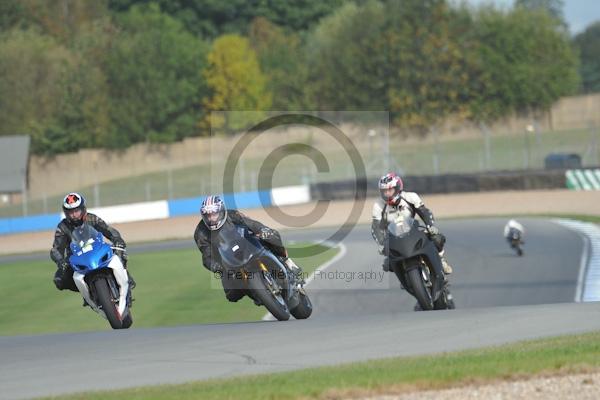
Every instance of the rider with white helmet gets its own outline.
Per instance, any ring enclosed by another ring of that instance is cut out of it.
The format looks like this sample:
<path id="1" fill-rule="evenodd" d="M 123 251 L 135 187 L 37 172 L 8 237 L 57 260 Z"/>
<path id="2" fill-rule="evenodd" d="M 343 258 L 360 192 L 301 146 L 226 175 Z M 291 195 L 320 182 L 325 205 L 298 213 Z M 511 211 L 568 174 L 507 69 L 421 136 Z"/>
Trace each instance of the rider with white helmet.
<path id="1" fill-rule="evenodd" d="M 220 273 L 226 297 L 230 302 L 236 302 L 244 297 L 248 293 L 236 286 L 236 280 L 227 280 L 222 268 L 218 254 L 213 247 L 221 229 L 225 224 L 230 223 L 247 227 L 252 233 L 256 234 L 269 250 L 282 261 L 289 271 L 301 277 L 302 270 L 289 258 L 278 231 L 268 227 L 259 222 L 248 217 L 234 209 L 228 210 L 223 200 L 218 196 L 211 195 L 205 198 L 201 206 L 201 219 L 194 232 L 194 239 L 201 253 L 204 267 L 213 272 Z"/>
<path id="2" fill-rule="evenodd" d="M 380 197 L 373 206 L 372 211 L 372 236 L 379 246 L 380 253 L 383 254 L 385 235 L 387 221 L 393 221 L 399 218 L 414 218 L 416 214 L 423 220 L 430 234 L 431 239 L 438 249 L 442 262 L 444 273 L 448 274 L 452 273 L 452 268 L 448 263 L 444 255 L 444 246 L 446 239 L 436 226 L 432 212 L 426 207 L 418 194 L 414 192 L 404 191 L 403 181 L 397 174 L 390 172 L 380 178 L 378 185 L 380 193 Z M 382 268 L 386 271 L 390 271 L 389 259 L 386 257 Z"/>

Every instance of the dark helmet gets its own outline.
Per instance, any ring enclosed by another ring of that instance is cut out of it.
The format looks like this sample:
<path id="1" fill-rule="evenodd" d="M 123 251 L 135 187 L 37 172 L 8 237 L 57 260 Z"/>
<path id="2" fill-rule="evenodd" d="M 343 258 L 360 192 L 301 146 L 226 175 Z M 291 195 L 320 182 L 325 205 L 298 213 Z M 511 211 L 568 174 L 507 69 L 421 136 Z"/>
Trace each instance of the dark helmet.
<path id="1" fill-rule="evenodd" d="M 225 204 L 222 199 L 218 196 L 208 196 L 202 203 L 200 212 L 201 210 L 202 219 L 207 227 L 211 230 L 217 230 L 221 228 L 225 222 L 227 217 L 227 210 Z"/>
<path id="2" fill-rule="evenodd" d="M 78 226 L 82 224 L 87 214 L 86 202 L 84 197 L 78 193 L 73 192 L 66 195 L 63 201 L 62 208 L 66 218 L 69 222 L 76 226 Z"/>
<path id="3" fill-rule="evenodd" d="M 379 187 L 381 198 L 389 205 L 396 206 L 399 204 L 401 197 L 401 193 L 403 189 L 403 184 L 402 180 L 399 176 L 392 172 L 380 177 L 379 183 Z M 389 189 L 394 189 L 393 192 Z"/>

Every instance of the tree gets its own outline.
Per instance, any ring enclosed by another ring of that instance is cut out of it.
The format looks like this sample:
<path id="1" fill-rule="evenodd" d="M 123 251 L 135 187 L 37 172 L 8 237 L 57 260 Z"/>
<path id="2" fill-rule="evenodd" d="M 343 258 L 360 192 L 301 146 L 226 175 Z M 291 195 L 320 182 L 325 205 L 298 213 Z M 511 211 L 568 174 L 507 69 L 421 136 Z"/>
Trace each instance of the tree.
<path id="1" fill-rule="evenodd" d="M 546 109 L 562 96 L 572 93 L 578 85 L 577 59 L 566 34 L 557 20 L 544 12 L 517 8 L 508 12 L 499 11 L 492 8 L 483 8 L 476 14 L 475 33 L 478 40 L 478 50 L 482 74 L 478 90 L 478 98 L 473 104 L 474 113 L 478 119 L 493 119 L 513 112 Z"/>
<path id="2" fill-rule="evenodd" d="M 108 9 L 105 0 L 19 0 L 19 13 L 22 25 L 26 27 L 38 29 L 43 33 L 53 37 L 63 43 L 68 43 L 90 24 L 97 20 L 108 16 Z M 7 0 L 11 2 L 15 0 Z"/>
<path id="3" fill-rule="evenodd" d="M 257 54 L 261 70 L 267 78 L 267 90 L 272 93 L 273 99 L 272 107 L 276 110 L 305 110 L 312 109 L 307 95 L 308 71 L 308 62 L 303 44 L 299 36 L 293 33 L 287 33 L 280 27 L 272 23 L 264 17 L 258 17 L 251 24 L 249 34 L 250 43 Z"/>
<path id="4" fill-rule="evenodd" d="M 200 72 L 204 67 L 208 48 L 205 43 L 186 31 L 181 23 L 168 15 L 161 13 L 156 4 L 146 7 L 138 6 L 119 16 L 117 22 L 122 31 L 107 51 L 105 70 L 109 84 L 111 103 L 110 114 L 114 124 L 110 139 L 111 145 L 121 147 L 141 141 L 167 142 L 181 139 L 195 134 L 196 124 L 201 115 L 197 105 L 205 94 L 206 87 Z"/>
<path id="5" fill-rule="evenodd" d="M 514 4 L 515 8 L 522 8 L 531 11 L 544 11 L 559 21 L 564 24 L 565 23 L 564 12 L 563 13 L 564 5 L 564 0 L 515 0 Z"/>
<path id="6" fill-rule="evenodd" d="M 585 29 L 585 31 L 577 35 L 574 39 L 574 45 L 578 48 L 581 62 L 580 71 L 582 82 L 582 89 L 584 93 L 596 92 L 600 92 L 600 22 L 596 22 Z"/>
<path id="7" fill-rule="evenodd" d="M 38 153 L 54 153 L 56 148 L 48 148 L 44 138 L 46 127 L 56 124 L 56 117 L 64 103 L 64 84 L 73 69 L 74 61 L 68 50 L 51 38 L 29 30 L 25 31 L 15 30 L 2 35 L 0 42 L 0 109 L 0 135 L 28 134 L 32 136 L 32 150 Z M 68 132 L 61 132 L 57 146 L 71 149 L 76 147 L 69 142 Z"/>
<path id="8" fill-rule="evenodd" d="M 387 35 L 390 39 L 391 64 L 393 78 L 389 85 L 389 95 L 390 110 L 395 121 L 403 125 L 424 130 L 451 115 L 466 118 L 466 104 L 471 96 L 469 83 L 472 78 L 469 74 L 468 41 L 462 34 L 462 30 L 470 28 L 470 20 L 451 8 L 446 0 L 425 0 L 417 3 L 409 1 L 399 2 L 391 0 L 386 3 L 386 15 L 388 20 Z"/>
<path id="9" fill-rule="evenodd" d="M 107 45 L 116 30 L 108 17 L 104 1 L 93 1 L 53 0 L 42 2 L 34 0 L 19 0 L 13 30 L 5 35 L 7 41 L 3 60 L 6 73 L 2 75 L 5 93 L 13 93 L 15 99 L 1 108 L 9 114 L 4 120 L 3 128 L 9 131 L 15 130 L 33 135 L 32 148 L 34 152 L 50 155 L 57 153 L 77 150 L 83 147 L 97 147 L 105 144 L 106 134 L 110 129 L 108 90 L 102 62 Z M 18 43 L 16 50 L 11 48 Z"/>
<path id="10" fill-rule="evenodd" d="M 387 96 L 386 69 L 389 65 L 385 31 L 385 8 L 379 1 L 370 1 L 363 6 L 359 6 L 354 3 L 347 3 L 330 16 L 323 19 L 308 39 L 308 58 L 311 64 L 309 89 L 314 92 L 314 103 L 319 110 L 387 110 Z"/>
<path id="11" fill-rule="evenodd" d="M 456 39 L 459 29 L 465 28 L 454 22 L 454 12 L 444 0 L 428 0 L 419 2 L 405 1 L 369 1 L 360 6 L 349 3 L 321 22 L 308 42 L 310 57 L 314 64 L 311 79 L 314 86 L 319 108 L 343 110 L 390 110 L 396 123 L 411 127 L 424 128 L 451 113 L 464 113 L 463 99 L 469 78 L 465 73 L 464 65 L 468 62 Z"/>
<path id="12" fill-rule="evenodd" d="M 0 31 L 7 31 L 20 24 L 25 15 L 24 10 L 23 3 L 19 0 L 4 0 L 0 2 Z"/>
<path id="13" fill-rule="evenodd" d="M 292 1 L 270 0 L 159 0 L 109 0 L 109 7 L 115 11 L 122 12 L 136 5 L 149 3 L 153 1 L 158 3 L 162 11 L 181 21 L 189 31 L 199 36 L 215 38 L 220 35 L 226 33 L 245 34 L 252 21 L 257 17 L 263 17 L 276 24 L 293 31 L 306 30 L 313 26 L 321 18 L 336 10 L 344 2 L 340 0 L 314 0 Z"/>
<path id="14" fill-rule="evenodd" d="M 231 34 L 222 36 L 215 40 L 208 56 L 208 64 L 203 74 L 211 94 L 205 98 L 202 103 L 207 115 L 205 123 L 209 121 L 213 131 L 223 128 L 227 131 L 245 128 L 248 124 L 260 119 L 260 114 L 248 115 L 241 113 L 225 114 L 225 120 L 213 115 L 212 120 L 208 114 L 211 111 L 267 111 L 271 105 L 271 96 L 266 87 L 266 80 L 261 70 L 255 53 L 247 39 L 235 34 Z"/>

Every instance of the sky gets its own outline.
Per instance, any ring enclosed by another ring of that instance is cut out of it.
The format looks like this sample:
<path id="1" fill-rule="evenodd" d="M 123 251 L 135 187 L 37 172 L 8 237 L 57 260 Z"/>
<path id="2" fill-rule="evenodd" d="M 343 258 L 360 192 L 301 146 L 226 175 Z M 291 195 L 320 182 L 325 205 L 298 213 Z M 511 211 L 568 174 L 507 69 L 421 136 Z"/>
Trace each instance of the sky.
<path id="1" fill-rule="evenodd" d="M 582 32 L 590 24 L 596 21 L 600 21 L 600 0 L 564 0 L 564 14 L 572 34 L 576 34 Z M 475 5 L 487 3 L 493 3 L 500 7 L 511 7 L 515 0 L 467 0 L 468 3 Z"/>

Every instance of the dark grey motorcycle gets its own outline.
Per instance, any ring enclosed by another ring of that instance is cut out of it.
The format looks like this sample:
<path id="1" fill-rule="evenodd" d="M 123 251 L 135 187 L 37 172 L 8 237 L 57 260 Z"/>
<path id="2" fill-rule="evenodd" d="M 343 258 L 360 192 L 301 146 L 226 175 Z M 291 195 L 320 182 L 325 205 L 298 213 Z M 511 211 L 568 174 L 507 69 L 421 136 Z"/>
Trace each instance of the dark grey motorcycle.
<path id="1" fill-rule="evenodd" d="M 427 229 L 414 219 L 411 218 L 388 222 L 386 246 L 384 252 L 389 258 L 390 270 L 395 272 L 402 285 L 411 295 L 415 297 L 421 310 L 455 309 L 455 305 L 443 272 L 443 266 L 437 248 L 428 235 Z"/>
<path id="2" fill-rule="evenodd" d="M 262 244 L 260 240 L 245 227 L 233 224 L 225 224 L 218 235 L 218 249 L 224 269 L 225 279 L 222 279 L 224 285 L 241 290 L 245 290 L 248 295 L 258 303 L 264 305 L 273 316 L 279 320 L 288 320 L 291 314 L 297 319 L 307 319 L 312 313 L 312 304 L 302 285 L 302 277 L 290 273 L 280 260 Z"/>
<path id="3" fill-rule="evenodd" d="M 516 252 L 518 256 L 523 256 L 523 251 L 522 246 L 524 242 L 522 238 L 522 232 L 515 228 L 511 228 L 508 234 L 507 239 L 511 248 Z"/>

